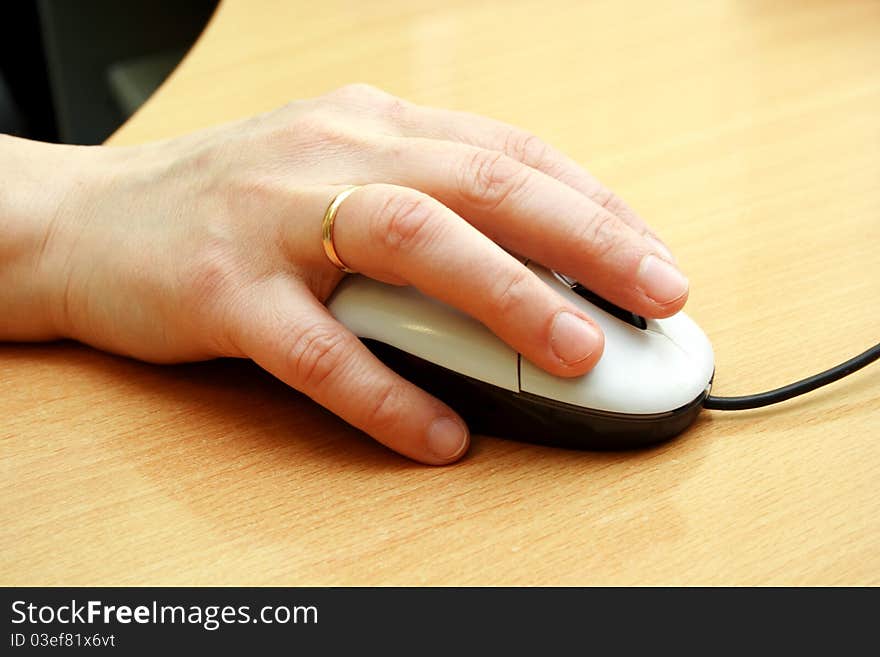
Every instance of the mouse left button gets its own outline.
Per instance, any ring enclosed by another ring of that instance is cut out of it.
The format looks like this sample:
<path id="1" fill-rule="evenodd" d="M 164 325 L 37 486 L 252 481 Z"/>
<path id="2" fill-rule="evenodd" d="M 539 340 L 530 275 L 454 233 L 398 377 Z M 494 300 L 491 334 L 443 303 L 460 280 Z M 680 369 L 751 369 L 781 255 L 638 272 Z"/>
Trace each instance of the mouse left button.
<path id="1" fill-rule="evenodd" d="M 647 330 L 647 321 L 644 317 L 617 305 L 600 296 L 576 280 L 566 275 L 553 271 L 553 275 L 560 281 L 566 285 L 579 296 L 611 315 L 639 329 L 643 330 Z"/>

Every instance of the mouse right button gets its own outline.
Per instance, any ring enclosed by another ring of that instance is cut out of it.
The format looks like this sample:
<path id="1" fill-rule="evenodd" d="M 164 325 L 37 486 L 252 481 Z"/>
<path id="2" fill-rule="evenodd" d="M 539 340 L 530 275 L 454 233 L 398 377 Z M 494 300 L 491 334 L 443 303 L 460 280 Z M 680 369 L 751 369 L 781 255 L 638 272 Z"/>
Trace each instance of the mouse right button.
<path id="1" fill-rule="evenodd" d="M 520 368 L 520 391 L 552 400 L 581 407 L 617 413 L 639 415 L 665 413 L 687 405 L 704 393 L 714 367 L 711 347 L 702 331 L 683 313 L 661 320 L 650 320 L 647 330 L 638 329 L 579 294 L 564 281 L 543 267 L 530 262 L 529 267 L 546 283 L 593 318 L 605 334 L 605 345 L 602 357 L 592 371 L 580 377 L 566 378 L 551 375 L 522 357 Z"/>

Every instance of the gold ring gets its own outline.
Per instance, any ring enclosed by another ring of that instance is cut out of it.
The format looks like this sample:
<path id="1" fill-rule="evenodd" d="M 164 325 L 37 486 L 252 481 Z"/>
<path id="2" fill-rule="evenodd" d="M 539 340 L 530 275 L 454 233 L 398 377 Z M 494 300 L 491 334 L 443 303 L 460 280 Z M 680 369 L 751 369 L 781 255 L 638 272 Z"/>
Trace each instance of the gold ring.
<path id="1" fill-rule="evenodd" d="M 333 240 L 333 228 L 337 212 L 343 201 L 356 190 L 360 186 L 350 186 L 340 192 L 333 198 L 324 215 L 322 223 L 322 241 L 325 254 L 332 264 L 345 273 L 357 273 L 345 265 L 339 257 L 336 251 Z"/>

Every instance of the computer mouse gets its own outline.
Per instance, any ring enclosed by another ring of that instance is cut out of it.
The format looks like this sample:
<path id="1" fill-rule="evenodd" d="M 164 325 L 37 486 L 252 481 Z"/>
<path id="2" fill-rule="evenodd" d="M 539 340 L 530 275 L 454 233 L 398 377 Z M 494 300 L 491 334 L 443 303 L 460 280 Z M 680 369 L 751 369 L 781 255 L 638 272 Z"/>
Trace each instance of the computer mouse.
<path id="1" fill-rule="evenodd" d="M 468 422 L 471 432 L 556 446 L 586 449 L 630 449 L 664 441 L 680 433 L 695 420 L 710 390 L 714 372 L 714 356 L 710 342 L 702 330 L 683 311 L 665 319 L 644 319 L 599 297 L 575 281 L 527 260 L 526 265 L 545 283 L 594 318 L 605 334 L 605 349 L 597 365 L 586 375 L 573 378 L 560 377 L 544 372 L 506 344 L 479 321 L 411 287 L 389 285 L 358 275 L 346 276 L 326 304 L 333 315 L 361 339 L 379 359 L 406 378 L 450 405 Z"/>

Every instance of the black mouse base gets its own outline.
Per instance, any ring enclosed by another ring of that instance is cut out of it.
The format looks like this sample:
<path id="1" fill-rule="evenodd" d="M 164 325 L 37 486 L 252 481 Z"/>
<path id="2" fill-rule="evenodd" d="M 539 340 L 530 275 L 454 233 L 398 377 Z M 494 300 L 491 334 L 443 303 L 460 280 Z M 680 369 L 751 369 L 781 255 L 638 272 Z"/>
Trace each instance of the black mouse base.
<path id="1" fill-rule="evenodd" d="M 471 432 L 558 447 L 592 450 L 626 450 L 646 447 L 671 439 L 683 431 L 696 419 L 709 388 L 691 402 L 677 409 L 663 413 L 639 415 L 590 410 L 523 392 L 518 393 L 467 377 L 378 341 L 365 339 L 364 343 L 378 358 L 396 372 L 446 403 L 460 414 L 468 424 Z"/>

